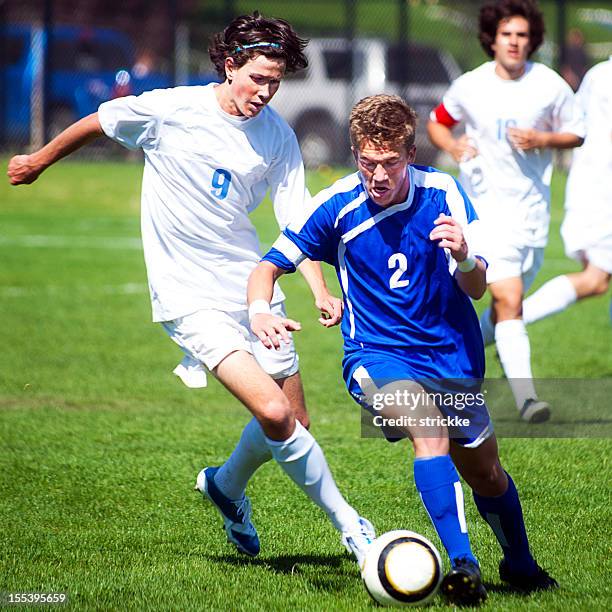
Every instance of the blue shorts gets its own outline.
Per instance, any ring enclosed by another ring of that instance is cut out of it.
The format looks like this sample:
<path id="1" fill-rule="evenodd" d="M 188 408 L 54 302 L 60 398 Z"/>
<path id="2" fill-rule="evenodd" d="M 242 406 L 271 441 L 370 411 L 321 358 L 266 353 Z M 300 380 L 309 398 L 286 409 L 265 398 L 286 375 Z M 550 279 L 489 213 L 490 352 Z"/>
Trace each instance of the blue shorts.
<path id="1" fill-rule="evenodd" d="M 402 388 L 401 381 L 411 381 L 419 384 L 424 390 L 429 398 L 437 407 L 448 430 L 449 437 L 459 444 L 466 447 L 477 447 L 493 434 L 493 428 L 483 394 L 481 392 L 481 380 L 465 378 L 433 378 L 425 373 L 419 362 L 413 354 L 369 348 L 346 351 L 343 362 L 343 375 L 348 390 L 352 397 L 374 417 L 373 423 L 380 427 L 389 441 L 395 441 L 407 436 L 394 428 L 381 423 L 380 412 L 390 391 L 395 392 L 394 399 L 396 407 L 399 393 L 399 400 L 411 397 L 414 401 L 414 394 L 405 391 L 407 384 Z M 399 402 L 406 407 L 403 418 L 408 419 L 412 413 L 409 404 Z M 417 425 L 416 432 L 423 431 L 422 436 L 427 438 L 427 426 L 420 429 Z"/>

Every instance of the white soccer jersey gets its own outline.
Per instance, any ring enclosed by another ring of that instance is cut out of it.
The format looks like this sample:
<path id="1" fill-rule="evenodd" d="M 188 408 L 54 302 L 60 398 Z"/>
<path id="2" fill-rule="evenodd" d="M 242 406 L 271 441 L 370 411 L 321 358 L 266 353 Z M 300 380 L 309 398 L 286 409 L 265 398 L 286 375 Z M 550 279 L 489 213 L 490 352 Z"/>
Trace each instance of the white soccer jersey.
<path id="1" fill-rule="evenodd" d="M 467 135 L 471 138 L 479 153 L 475 158 L 460 164 L 460 181 L 474 205 L 480 218 L 492 231 L 495 240 L 518 246 L 543 247 L 547 241 L 549 218 L 550 183 L 552 172 L 552 151 L 548 149 L 521 151 L 512 148 L 507 137 L 507 128 L 513 127 L 543 131 L 566 132 L 584 136 L 584 127 L 571 90 L 562 78 L 552 70 L 541 64 L 528 62 L 523 76 L 515 80 L 504 80 L 495 74 L 495 62 L 491 61 L 459 77 L 444 96 L 443 105 L 454 120 L 465 121 Z"/>
<path id="2" fill-rule="evenodd" d="M 585 115 L 586 127 L 586 137 L 583 146 L 574 150 L 572 163 L 567 183 L 565 209 L 579 211 L 585 217 L 589 217 L 593 225 L 602 229 L 607 225 L 609 235 L 612 222 L 612 58 L 595 66 L 586 73 L 576 97 L 579 104 Z"/>
<path id="3" fill-rule="evenodd" d="M 152 304 L 154 321 L 172 320 L 203 308 L 231 311 L 246 309 L 246 287 L 249 274 L 261 258 L 256 231 L 247 215 L 259 205 L 269 187 L 279 227 L 283 230 L 296 210 L 301 209 L 309 196 L 306 190 L 301 155 L 294 133 L 276 112 L 267 106 L 255 118 L 243 119 L 226 114 L 218 105 L 213 84 L 153 91 L 106 102 L 99 107 L 99 120 L 106 135 L 130 149 L 143 148 L 145 158 L 141 203 L 141 229 Z M 285 298 L 277 285 L 272 303 Z"/>

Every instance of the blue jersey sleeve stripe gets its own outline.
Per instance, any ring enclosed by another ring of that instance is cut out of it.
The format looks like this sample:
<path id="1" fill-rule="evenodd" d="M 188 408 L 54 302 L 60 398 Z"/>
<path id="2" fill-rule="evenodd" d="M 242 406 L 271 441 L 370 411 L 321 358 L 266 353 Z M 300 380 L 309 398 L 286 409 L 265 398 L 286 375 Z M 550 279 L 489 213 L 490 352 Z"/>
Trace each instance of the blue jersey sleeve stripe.
<path id="1" fill-rule="evenodd" d="M 353 210 L 357 209 L 362 203 L 366 201 L 367 197 L 367 192 L 364 190 L 352 201 L 342 208 L 338 214 L 334 222 L 334 227 L 337 228 L 340 220 L 347 214 Z"/>
<path id="2" fill-rule="evenodd" d="M 454 180 L 451 180 L 446 195 L 446 202 L 450 210 L 451 215 L 464 229 L 469 224 L 468 216 L 468 212 L 465 201 Z"/>
<path id="3" fill-rule="evenodd" d="M 451 175 L 432 169 L 428 171 L 422 170 L 413 167 L 413 175 L 417 187 L 442 191 L 445 195 L 445 202 L 452 217 L 461 225 L 471 254 L 480 256 L 487 261 L 483 256 L 488 250 L 488 243 L 480 222 L 471 202 L 459 183 Z M 453 258 L 449 258 L 449 273 L 454 274 L 456 263 Z"/>
<path id="4" fill-rule="evenodd" d="M 461 185 L 457 180 L 453 178 L 453 182 L 456 188 L 459 192 L 463 200 L 464 207 L 468 225 L 474 221 L 478 220 L 478 216 L 472 203 Z"/>
<path id="5" fill-rule="evenodd" d="M 319 192 L 309 200 L 308 206 L 302 215 L 291 222 L 288 227 L 298 234 L 310 218 L 321 207 L 339 195 L 341 199 L 345 199 L 357 188 L 361 186 L 361 182 L 357 173 L 353 173 L 337 181 L 329 187 Z"/>
<path id="6" fill-rule="evenodd" d="M 488 269 L 489 265 L 488 261 L 483 256 L 479 255 L 475 255 L 475 257 L 483 262 L 485 266 L 485 269 Z"/>
<path id="7" fill-rule="evenodd" d="M 296 272 L 296 266 L 290 261 L 279 251 L 273 247 L 270 250 L 262 259 L 262 261 L 267 261 L 274 264 L 279 268 L 288 272 Z"/>
<path id="8" fill-rule="evenodd" d="M 272 248 L 280 253 L 290 262 L 296 267 L 306 258 L 306 256 L 295 243 L 288 238 L 285 234 L 281 234 L 272 246 Z"/>
<path id="9" fill-rule="evenodd" d="M 421 187 L 427 189 L 435 189 L 445 192 L 445 199 L 451 215 L 454 218 L 465 228 L 469 223 L 477 219 L 476 213 L 469 199 L 457 181 L 451 176 L 445 173 L 438 171 L 427 172 L 413 167 L 413 176 L 417 187 Z"/>

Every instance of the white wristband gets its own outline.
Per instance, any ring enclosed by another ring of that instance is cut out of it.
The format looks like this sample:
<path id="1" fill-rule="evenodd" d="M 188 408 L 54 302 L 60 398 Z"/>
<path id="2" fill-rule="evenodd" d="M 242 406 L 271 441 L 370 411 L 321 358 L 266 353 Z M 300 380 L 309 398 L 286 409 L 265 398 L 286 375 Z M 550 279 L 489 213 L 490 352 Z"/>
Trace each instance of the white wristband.
<path id="1" fill-rule="evenodd" d="M 257 314 L 270 314 L 271 312 L 270 304 L 266 300 L 262 299 L 258 299 L 249 304 L 248 310 L 249 322 Z"/>
<path id="2" fill-rule="evenodd" d="M 468 254 L 465 260 L 461 261 L 462 262 L 457 262 L 457 266 L 458 270 L 464 273 L 468 273 L 472 271 L 476 268 L 477 262 L 476 258 L 472 255 Z"/>

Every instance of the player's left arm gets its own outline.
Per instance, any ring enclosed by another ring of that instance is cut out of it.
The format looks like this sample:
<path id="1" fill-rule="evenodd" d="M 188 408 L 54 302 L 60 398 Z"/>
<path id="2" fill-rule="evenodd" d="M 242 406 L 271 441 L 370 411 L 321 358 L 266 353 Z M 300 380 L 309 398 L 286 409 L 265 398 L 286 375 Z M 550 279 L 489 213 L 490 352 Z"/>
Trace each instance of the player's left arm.
<path id="1" fill-rule="evenodd" d="M 517 149 L 526 151 L 543 148 L 562 149 L 576 148 L 584 143 L 585 129 L 582 112 L 575 96 L 571 89 L 562 79 L 558 79 L 556 85 L 551 83 L 551 87 L 557 87 L 549 118 L 549 130 L 524 129 L 513 127 L 508 129 L 508 138 L 512 146 Z"/>
<path id="2" fill-rule="evenodd" d="M 306 215 L 305 207 L 310 200 L 310 194 L 305 185 L 304 169 L 300 151 L 295 135 L 291 133 L 283 144 L 283 151 L 272 168 L 268 180 L 275 213 L 279 227 L 283 231 L 296 216 Z M 316 307 L 321 313 L 320 322 L 327 327 L 339 324 L 342 318 L 343 308 L 343 301 L 330 293 L 325 281 L 320 262 L 306 259 L 297 267 L 305 279 L 313 295 Z"/>
<path id="3" fill-rule="evenodd" d="M 569 149 L 581 146 L 584 141 L 584 137 L 568 132 L 555 132 L 541 131 L 534 129 L 508 128 L 508 137 L 510 142 L 515 149 L 527 151 L 542 148 Z"/>
<path id="4" fill-rule="evenodd" d="M 327 327 L 335 326 L 341 322 L 343 311 L 343 301 L 330 293 L 325 280 L 320 262 L 306 259 L 298 266 L 298 269 L 305 279 L 311 290 L 315 300 L 315 306 L 321 312 L 320 323 Z"/>
<path id="5" fill-rule="evenodd" d="M 460 288 L 472 299 L 480 299 L 486 291 L 486 265 L 482 258 L 472 255 L 469 250 L 462 227 L 453 217 L 441 213 L 434 222 L 434 228 L 430 234 L 430 240 L 438 242 L 438 246 L 449 250 L 451 256 L 457 263 L 457 269 L 455 277 Z"/>

